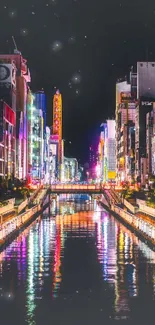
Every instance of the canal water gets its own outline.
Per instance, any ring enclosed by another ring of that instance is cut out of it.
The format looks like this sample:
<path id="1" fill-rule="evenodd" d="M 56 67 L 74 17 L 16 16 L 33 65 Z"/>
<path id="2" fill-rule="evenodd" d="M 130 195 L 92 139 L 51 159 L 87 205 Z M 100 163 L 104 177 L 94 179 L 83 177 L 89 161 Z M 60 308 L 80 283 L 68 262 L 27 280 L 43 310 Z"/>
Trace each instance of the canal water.
<path id="1" fill-rule="evenodd" d="M 48 210 L 20 234 L 0 255 L 0 325 L 74 325 L 127 324 L 142 324 L 147 325 L 155 324 L 155 253 L 151 249 L 111 215 L 98 206 L 95 200 L 89 200 L 89 197 L 80 197 L 62 196 L 52 203 L 50 211 Z"/>

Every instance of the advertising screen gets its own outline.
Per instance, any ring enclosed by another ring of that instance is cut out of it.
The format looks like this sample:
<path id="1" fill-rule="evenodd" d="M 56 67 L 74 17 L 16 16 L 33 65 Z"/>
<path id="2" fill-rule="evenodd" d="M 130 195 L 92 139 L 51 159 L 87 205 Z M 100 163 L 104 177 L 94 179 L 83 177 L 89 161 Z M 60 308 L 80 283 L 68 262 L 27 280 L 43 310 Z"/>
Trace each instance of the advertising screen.
<path id="1" fill-rule="evenodd" d="M 16 86 L 16 70 L 14 65 L 12 64 L 0 64 L 0 83 L 5 83 L 14 84 L 12 85 Z"/>
<path id="2" fill-rule="evenodd" d="M 52 154 L 52 155 L 56 156 L 57 152 L 57 145 L 55 144 L 50 144 L 50 151 Z"/>

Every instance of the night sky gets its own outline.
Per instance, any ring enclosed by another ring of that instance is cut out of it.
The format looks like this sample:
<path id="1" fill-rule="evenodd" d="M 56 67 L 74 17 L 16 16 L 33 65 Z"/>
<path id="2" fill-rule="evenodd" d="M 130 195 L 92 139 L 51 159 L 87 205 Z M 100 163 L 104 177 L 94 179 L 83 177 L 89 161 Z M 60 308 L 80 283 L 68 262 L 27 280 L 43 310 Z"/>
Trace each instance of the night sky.
<path id="1" fill-rule="evenodd" d="M 52 97 L 54 93 L 54 87 L 60 88 L 63 98 L 63 136 L 65 140 L 73 142 L 67 145 L 67 153 L 83 160 L 87 159 L 88 148 L 94 135 L 98 132 L 100 124 L 108 117 L 114 117 L 115 105 L 115 83 L 118 78 L 128 74 L 130 67 L 140 60 L 146 60 L 155 61 L 155 2 L 151 0 L 49 0 L 7 0 L 0 0 L 0 53 L 10 52 L 13 47 L 10 36 L 14 35 L 18 48 L 28 61 L 32 79 L 31 87 L 33 91 L 44 89 L 48 97 L 47 120 L 50 126 L 52 122 Z"/>

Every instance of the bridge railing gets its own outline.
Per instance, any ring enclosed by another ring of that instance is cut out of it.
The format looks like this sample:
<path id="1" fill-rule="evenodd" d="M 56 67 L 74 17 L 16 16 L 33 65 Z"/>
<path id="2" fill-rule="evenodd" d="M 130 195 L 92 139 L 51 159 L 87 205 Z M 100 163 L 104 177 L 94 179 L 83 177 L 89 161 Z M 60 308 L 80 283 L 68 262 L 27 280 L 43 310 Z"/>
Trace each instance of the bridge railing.
<path id="1" fill-rule="evenodd" d="M 60 184 L 60 185 L 58 184 L 56 185 L 51 185 L 51 189 L 52 191 L 57 190 L 83 190 L 84 192 L 84 190 L 88 191 L 86 190 L 90 191 L 93 190 L 91 191 L 95 190 L 98 191 L 96 190 L 101 190 L 101 186 L 99 185 L 89 185 L 75 184 L 77 185 L 69 184 L 62 184 L 64 185 Z"/>

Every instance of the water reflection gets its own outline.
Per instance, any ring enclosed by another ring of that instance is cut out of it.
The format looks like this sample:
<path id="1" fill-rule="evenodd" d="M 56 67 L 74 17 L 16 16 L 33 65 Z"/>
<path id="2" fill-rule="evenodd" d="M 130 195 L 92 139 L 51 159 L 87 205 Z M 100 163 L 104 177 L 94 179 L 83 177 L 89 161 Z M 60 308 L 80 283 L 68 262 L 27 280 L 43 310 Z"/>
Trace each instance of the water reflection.
<path id="1" fill-rule="evenodd" d="M 94 324 L 94 317 L 98 320 L 98 324 L 102 324 L 104 320 L 143 319 L 148 311 L 148 318 L 154 316 L 155 282 L 155 253 L 142 242 L 131 232 L 100 207 L 92 200 L 82 201 L 77 197 L 67 197 L 64 202 L 61 197 L 52 203 L 50 216 L 47 209 L 43 217 L 34 222 L 9 245 L 0 255 L 0 301 L 2 313 L 1 318 L 5 324 L 11 324 L 11 318 L 18 325 L 22 324 L 36 325 L 45 323 L 50 324 L 54 322 L 69 324 Z M 145 312 L 141 309 L 145 302 Z M 9 312 L 5 313 L 6 307 Z"/>

